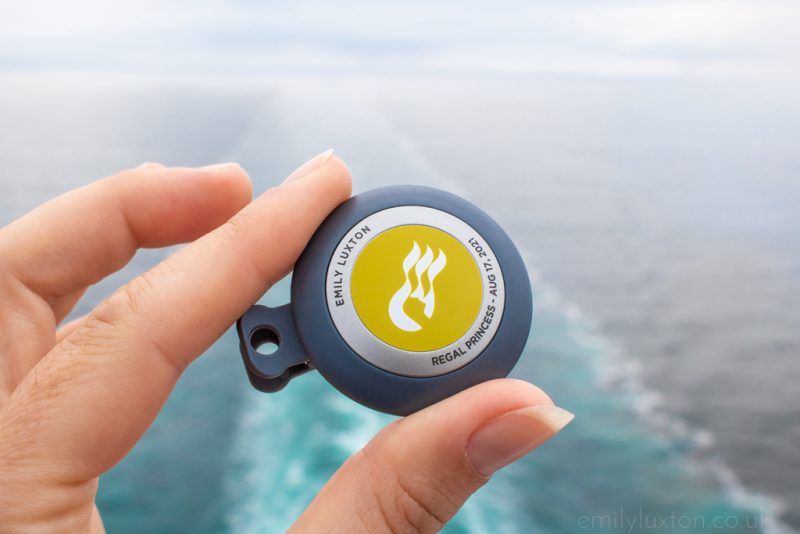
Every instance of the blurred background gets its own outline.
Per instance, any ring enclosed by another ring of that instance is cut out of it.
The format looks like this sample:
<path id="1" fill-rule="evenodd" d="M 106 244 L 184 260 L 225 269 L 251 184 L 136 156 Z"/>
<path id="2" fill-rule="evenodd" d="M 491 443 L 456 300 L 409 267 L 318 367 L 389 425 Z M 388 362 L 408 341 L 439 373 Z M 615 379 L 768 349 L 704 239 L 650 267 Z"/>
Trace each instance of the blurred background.
<path id="1" fill-rule="evenodd" d="M 535 288 L 535 314 L 530 341 L 514 375 L 541 385 L 557 402 L 578 415 L 574 423 L 537 453 L 500 473 L 472 499 L 445 530 L 450 533 L 641 532 L 795 532 L 800 526 L 800 135 L 800 3 L 765 0 L 494 2 L 253 2 L 249 1 L 139 2 L 84 0 L 67 3 L 32 0 L 0 3 L 0 225 L 57 194 L 145 160 L 185 166 L 237 160 L 251 173 L 257 192 L 275 184 L 304 160 L 332 146 L 352 168 L 356 192 L 394 183 L 428 184 L 455 192 L 479 204 L 506 228 L 523 251 Z M 391 419 L 349 401 L 318 376 L 306 375 L 275 396 L 259 394 L 247 382 L 231 330 L 185 374 L 160 417 L 132 454 L 101 480 L 98 502 L 109 532 L 277 532 L 286 529 L 341 462 Z M 92 289 L 74 312 L 82 315 L 124 281 L 148 268 L 171 251 L 144 251 L 125 269 Z M 275 305 L 289 299 L 286 279 L 264 298 Z"/>

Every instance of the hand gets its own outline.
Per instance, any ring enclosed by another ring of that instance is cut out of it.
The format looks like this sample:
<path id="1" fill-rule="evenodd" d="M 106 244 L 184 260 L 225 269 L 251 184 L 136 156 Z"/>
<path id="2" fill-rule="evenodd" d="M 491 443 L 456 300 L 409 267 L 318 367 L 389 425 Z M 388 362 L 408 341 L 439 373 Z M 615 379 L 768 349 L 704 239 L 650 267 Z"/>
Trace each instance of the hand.
<path id="1" fill-rule="evenodd" d="M 190 170 L 147 164 L 73 191 L 45 204 L 0 231 L 0 532 L 103 532 L 103 525 L 94 502 L 100 475 L 116 464 L 133 446 L 151 424 L 184 368 L 202 353 L 275 282 L 289 271 L 314 231 L 331 210 L 350 195 L 350 173 L 341 161 L 326 152 L 305 164 L 280 185 L 251 203 L 251 186 L 247 174 L 235 163 Z M 390 425 L 340 469 L 294 526 L 297 531 L 319 532 L 436 531 L 495 470 L 525 454 L 558 431 L 572 416 L 556 407 L 542 391 L 521 381 L 499 380 L 483 384 Z M 124 266 L 139 247 L 159 247 L 195 241 L 114 293 L 86 316 L 58 327 L 88 286 Z"/>

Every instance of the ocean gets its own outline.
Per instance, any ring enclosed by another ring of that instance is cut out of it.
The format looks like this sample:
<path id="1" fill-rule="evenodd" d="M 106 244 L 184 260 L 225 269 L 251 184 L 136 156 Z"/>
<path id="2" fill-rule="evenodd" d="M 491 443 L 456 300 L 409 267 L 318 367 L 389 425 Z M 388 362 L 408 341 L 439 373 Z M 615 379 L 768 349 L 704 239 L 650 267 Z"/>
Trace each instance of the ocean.
<path id="1" fill-rule="evenodd" d="M 168 79 L 91 75 L 56 78 L 6 74 L 0 87 L 0 224 L 9 222 L 50 197 L 123 168 L 151 160 L 178 166 L 237 160 L 251 173 L 257 193 L 275 184 L 306 159 L 332 146 L 352 168 L 355 192 L 392 184 L 426 184 L 462 195 L 495 217 L 520 246 L 533 281 L 536 308 L 529 343 L 512 376 L 538 383 L 577 418 L 566 430 L 533 454 L 497 474 L 446 526 L 445 533 L 648 532 L 795 532 L 800 526 L 800 266 L 800 102 L 792 88 L 719 80 L 576 77 L 398 79 L 285 77 L 272 80 Z M 233 330 L 229 330 L 182 378 L 157 421 L 128 457 L 101 479 L 98 504 L 109 532 L 279 532 L 286 529 L 341 463 L 392 418 L 351 402 L 314 373 L 298 378 L 279 394 L 261 394 L 248 386 Z M 74 315 L 85 313 L 116 287 L 166 256 L 171 250 L 142 251 L 126 268 L 89 290 Z M 276 305 L 288 300 L 290 280 L 283 280 L 262 299 Z"/>

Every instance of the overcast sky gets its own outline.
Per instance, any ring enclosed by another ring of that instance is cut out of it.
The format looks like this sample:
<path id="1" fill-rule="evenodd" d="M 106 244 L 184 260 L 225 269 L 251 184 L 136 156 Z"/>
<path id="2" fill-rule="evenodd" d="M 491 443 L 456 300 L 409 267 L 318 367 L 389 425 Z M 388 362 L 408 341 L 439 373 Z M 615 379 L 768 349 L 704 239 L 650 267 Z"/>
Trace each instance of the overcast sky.
<path id="1" fill-rule="evenodd" d="M 3 2 L 0 6 L 0 70 L 112 71 L 134 73 L 224 73 L 269 75 L 277 73 L 446 75 L 451 74 L 522 75 L 563 74 L 652 77 L 677 76 L 767 79 L 797 79 L 800 63 L 800 2 L 771 0 L 623 1 L 587 0 L 484 2 L 458 1 L 437 2 L 414 0 L 383 5 L 348 0 L 332 2 L 297 1 L 280 4 L 255 0 L 226 1 L 84 0 L 65 2 L 28 0 Z"/>

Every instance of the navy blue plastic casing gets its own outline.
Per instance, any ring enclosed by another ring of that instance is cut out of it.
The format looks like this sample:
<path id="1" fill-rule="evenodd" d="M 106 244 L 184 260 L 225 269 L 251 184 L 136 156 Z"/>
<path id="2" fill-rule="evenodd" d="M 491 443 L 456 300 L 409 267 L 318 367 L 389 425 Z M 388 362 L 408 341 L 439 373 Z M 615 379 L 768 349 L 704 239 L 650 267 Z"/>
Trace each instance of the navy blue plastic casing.
<path id="1" fill-rule="evenodd" d="M 483 211 L 460 197 L 437 189 L 418 186 L 392 186 L 366 192 L 349 199 L 332 212 L 313 236 L 295 266 L 292 282 L 290 304 L 277 308 L 254 306 L 238 323 L 243 358 L 252 384 L 263 391 L 277 391 L 298 374 L 315 368 L 336 388 L 359 403 L 382 412 L 398 415 L 410 414 L 478 383 L 508 375 L 520 357 L 528 337 L 532 318 L 532 294 L 528 274 L 520 254 L 509 237 L 496 222 Z M 396 206 L 425 206 L 449 213 L 473 227 L 492 248 L 497 258 L 505 283 L 505 305 L 498 329 L 492 340 L 479 356 L 464 366 L 446 374 L 430 377 L 412 377 L 395 374 L 376 367 L 355 353 L 339 334 L 330 316 L 326 303 L 325 278 L 332 255 L 341 238 L 357 223 L 373 213 Z M 278 352 L 269 356 L 258 354 L 251 345 L 253 333 L 264 326 L 278 333 Z"/>

